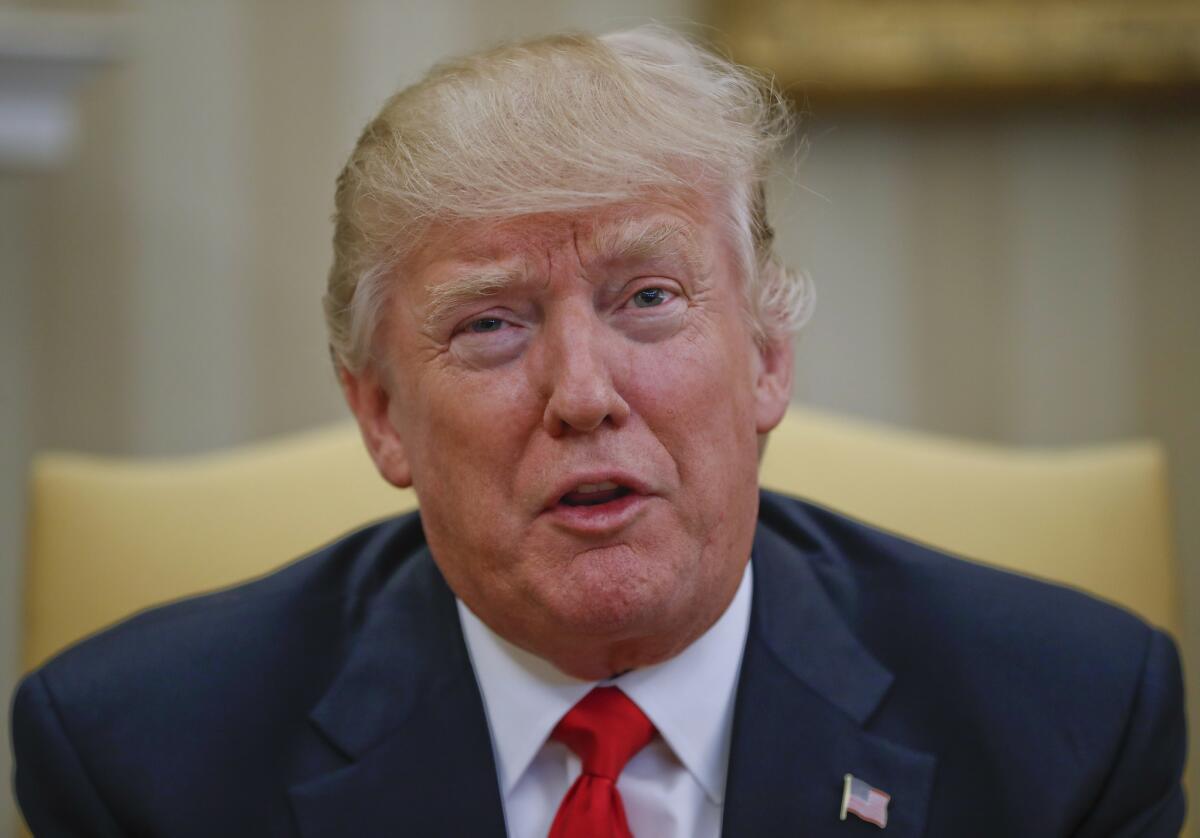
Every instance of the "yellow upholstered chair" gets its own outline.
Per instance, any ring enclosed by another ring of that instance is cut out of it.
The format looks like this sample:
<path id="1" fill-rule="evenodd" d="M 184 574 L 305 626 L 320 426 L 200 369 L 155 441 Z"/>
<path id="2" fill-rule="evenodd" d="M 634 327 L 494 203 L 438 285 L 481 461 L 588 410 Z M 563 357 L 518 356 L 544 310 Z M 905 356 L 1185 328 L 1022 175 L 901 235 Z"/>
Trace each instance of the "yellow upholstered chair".
<path id="1" fill-rule="evenodd" d="M 378 477 L 350 423 L 224 453 L 170 460 L 126 461 L 61 454 L 39 455 L 33 469 L 25 606 L 25 664 L 31 667 L 67 644 L 142 607 L 259 575 L 365 522 L 416 506 L 413 493 L 393 490 Z M 1163 455 L 1153 443 L 1133 443 L 1081 450 L 1034 451 L 970 444 L 897 431 L 795 409 L 771 438 L 762 472 L 764 485 L 803 496 L 872 523 L 967 556 L 1077 586 L 1123 604 L 1162 627 L 1177 628 Z"/>

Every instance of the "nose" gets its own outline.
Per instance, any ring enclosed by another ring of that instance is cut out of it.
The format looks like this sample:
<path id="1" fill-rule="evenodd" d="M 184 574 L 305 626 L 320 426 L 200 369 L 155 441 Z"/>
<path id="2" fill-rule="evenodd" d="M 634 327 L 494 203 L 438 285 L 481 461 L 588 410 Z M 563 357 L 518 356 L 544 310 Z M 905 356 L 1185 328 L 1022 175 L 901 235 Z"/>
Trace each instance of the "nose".
<path id="1" fill-rule="evenodd" d="M 629 418 L 630 408 L 616 387 L 614 379 L 614 361 L 619 362 L 619 337 L 610 334 L 594 315 L 581 312 L 546 324 L 544 355 L 546 402 L 543 419 L 544 429 L 554 438 L 573 432 L 589 433 L 607 424 L 620 428 Z"/>

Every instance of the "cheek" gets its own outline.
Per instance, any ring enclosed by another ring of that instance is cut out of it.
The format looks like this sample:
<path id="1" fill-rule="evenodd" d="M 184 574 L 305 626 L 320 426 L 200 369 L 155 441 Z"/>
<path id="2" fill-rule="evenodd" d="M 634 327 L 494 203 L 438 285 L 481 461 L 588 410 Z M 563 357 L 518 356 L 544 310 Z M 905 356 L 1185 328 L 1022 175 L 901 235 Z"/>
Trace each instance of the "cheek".
<path id="1" fill-rule="evenodd" d="M 418 391 L 416 404 L 422 407 L 412 426 L 421 430 L 416 442 L 420 448 L 412 454 L 414 484 L 417 489 L 426 536 L 441 569 L 453 589 L 466 598 L 501 595 L 508 560 L 503 547 L 516 541 L 521 520 L 514 514 L 512 480 L 525 445 L 520 428 L 528 423 L 529 408 L 517 395 L 518 388 L 509 382 L 500 387 L 501 376 L 490 374 L 470 383 L 452 382 Z"/>
<path id="2" fill-rule="evenodd" d="M 697 517 L 692 526 L 706 530 L 724 514 L 734 493 L 745 491 L 752 497 L 757 497 L 757 434 L 750 358 L 739 342 L 715 330 L 700 338 L 684 337 L 665 351 L 637 352 L 630 367 L 631 392 L 636 407 L 674 462 L 691 508 Z"/>
<path id="3" fill-rule="evenodd" d="M 448 536 L 468 538 L 470 521 L 441 521 L 442 514 L 472 510 L 471 520 L 503 520 L 504 500 L 512 496 L 512 480 L 532 423 L 541 421 L 521 377 L 495 370 L 482 374 L 429 376 L 411 395 L 411 413 L 402 420 L 411 433 L 406 436 L 413 441 L 410 453 L 414 482 L 431 524 L 446 526 Z"/>
<path id="4" fill-rule="evenodd" d="M 684 444 L 689 440 L 698 446 L 708 446 L 718 441 L 713 435 L 724 435 L 724 445 L 755 440 L 752 369 L 745 339 L 726 324 L 706 324 L 679 336 L 668 345 L 632 346 L 623 376 L 635 404 L 662 433 L 672 429 Z"/>
<path id="5" fill-rule="evenodd" d="M 534 418 L 540 416 L 530 397 L 526 379 L 515 365 L 502 370 L 460 372 L 448 370 L 424 377 L 411 397 L 416 416 L 411 424 L 424 435 L 423 453 L 435 460 L 478 464 L 515 453 L 513 448 L 500 442 L 526 429 Z"/>

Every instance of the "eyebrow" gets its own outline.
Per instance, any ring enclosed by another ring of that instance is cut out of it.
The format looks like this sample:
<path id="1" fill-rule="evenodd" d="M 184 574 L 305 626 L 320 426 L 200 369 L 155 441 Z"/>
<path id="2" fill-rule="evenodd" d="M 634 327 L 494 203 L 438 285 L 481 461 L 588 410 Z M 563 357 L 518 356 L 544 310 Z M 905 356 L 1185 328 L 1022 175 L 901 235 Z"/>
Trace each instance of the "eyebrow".
<path id="1" fill-rule="evenodd" d="M 613 262 L 670 258 L 682 258 L 689 270 L 700 273 L 703 263 L 690 227 L 682 221 L 658 220 L 645 221 L 630 219 L 621 223 L 602 226 L 592 234 L 591 243 L 600 261 Z M 452 311 L 462 305 L 499 293 L 522 279 L 525 273 L 519 266 L 496 264 L 471 265 L 451 279 L 430 288 L 424 321 L 427 329 L 431 329 Z"/>
<path id="2" fill-rule="evenodd" d="M 630 219 L 619 224 L 603 226 L 593 234 L 592 243 L 601 260 L 614 261 L 626 261 L 671 257 L 682 258 L 691 270 L 698 271 L 703 263 L 690 226 L 682 221 L 659 219 L 648 222 Z"/>
<path id="3" fill-rule="evenodd" d="M 470 268 L 458 274 L 453 280 L 441 283 L 431 288 L 425 321 L 426 328 L 432 328 L 450 312 L 462 305 L 500 292 L 520 279 L 524 273 L 515 266 L 486 265 Z"/>

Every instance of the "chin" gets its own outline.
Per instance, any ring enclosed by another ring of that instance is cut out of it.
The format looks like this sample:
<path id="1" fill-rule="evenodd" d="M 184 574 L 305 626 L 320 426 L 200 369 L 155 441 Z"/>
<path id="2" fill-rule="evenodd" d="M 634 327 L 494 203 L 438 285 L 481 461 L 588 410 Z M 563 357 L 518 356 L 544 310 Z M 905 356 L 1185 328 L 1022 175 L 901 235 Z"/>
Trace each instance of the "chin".
<path id="1" fill-rule="evenodd" d="M 682 576 L 668 564 L 649 564 L 641 560 L 627 547 L 592 549 L 572 559 L 571 571 L 551 593 L 546 608 L 564 633 L 580 638 L 618 641 L 639 637 L 669 635 L 678 619 L 681 600 L 686 599 L 686 591 L 680 583 Z"/>

